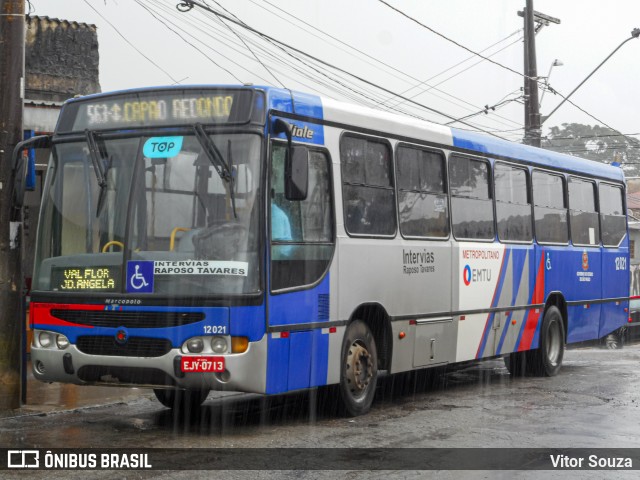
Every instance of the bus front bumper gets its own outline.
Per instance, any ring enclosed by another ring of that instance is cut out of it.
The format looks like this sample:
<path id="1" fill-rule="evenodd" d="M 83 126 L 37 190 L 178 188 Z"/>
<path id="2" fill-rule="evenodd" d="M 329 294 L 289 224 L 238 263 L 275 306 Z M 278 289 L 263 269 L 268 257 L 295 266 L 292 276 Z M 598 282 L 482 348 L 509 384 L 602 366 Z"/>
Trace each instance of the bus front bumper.
<path id="1" fill-rule="evenodd" d="M 181 371 L 181 357 L 198 357 L 202 355 L 186 355 L 179 348 L 174 348 L 161 357 L 139 357 L 92 355 L 82 352 L 72 343 L 66 349 L 46 348 L 31 345 L 31 356 L 33 372 L 36 379 L 45 382 L 58 382 L 82 385 L 106 385 L 138 387 L 200 389 L 266 393 L 267 336 L 258 341 L 250 342 L 247 351 L 241 354 L 218 355 L 225 359 L 225 372 L 192 372 L 186 373 Z"/>

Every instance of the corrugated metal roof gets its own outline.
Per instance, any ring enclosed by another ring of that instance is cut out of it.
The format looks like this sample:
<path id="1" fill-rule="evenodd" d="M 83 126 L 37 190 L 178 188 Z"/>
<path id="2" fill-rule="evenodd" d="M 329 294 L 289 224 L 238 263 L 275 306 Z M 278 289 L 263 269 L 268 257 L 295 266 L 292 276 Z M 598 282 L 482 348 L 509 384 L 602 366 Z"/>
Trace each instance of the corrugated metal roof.
<path id="1" fill-rule="evenodd" d="M 627 208 L 633 210 L 640 209 L 640 193 L 628 193 L 627 196 Z"/>

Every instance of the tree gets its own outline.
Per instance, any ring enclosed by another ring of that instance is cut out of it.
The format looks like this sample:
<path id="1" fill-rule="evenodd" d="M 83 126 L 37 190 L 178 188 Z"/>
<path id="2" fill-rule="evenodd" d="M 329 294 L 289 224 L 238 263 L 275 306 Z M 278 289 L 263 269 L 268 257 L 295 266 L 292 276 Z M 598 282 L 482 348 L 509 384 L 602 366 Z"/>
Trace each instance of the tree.
<path id="1" fill-rule="evenodd" d="M 549 133 L 543 143 L 543 147 L 551 150 L 605 163 L 619 162 L 627 176 L 637 176 L 640 172 L 640 141 L 635 138 L 626 136 L 615 130 L 597 125 L 593 126 L 574 123 L 564 123 L 561 127 L 555 126 L 551 128 Z"/>

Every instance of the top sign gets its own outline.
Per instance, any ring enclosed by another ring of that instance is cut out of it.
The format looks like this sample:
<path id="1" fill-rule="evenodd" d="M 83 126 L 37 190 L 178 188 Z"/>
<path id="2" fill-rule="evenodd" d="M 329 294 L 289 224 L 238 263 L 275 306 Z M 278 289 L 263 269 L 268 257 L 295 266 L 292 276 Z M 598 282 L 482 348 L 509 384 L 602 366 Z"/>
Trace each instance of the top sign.
<path id="1" fill-rule="evenodd" d="M 58 132 L 65 132 L 119 128 L 179 125 L 199 123 L 207 124 L 234 123 L 246 123 L 251 117 L 253 92 L 249 90 L 226 91 L 212 90 L 177 89 L 173 90 L 148 91 L 100 97 L 94 97 L 69 103 L 64 107 L 58 128 Z"/>

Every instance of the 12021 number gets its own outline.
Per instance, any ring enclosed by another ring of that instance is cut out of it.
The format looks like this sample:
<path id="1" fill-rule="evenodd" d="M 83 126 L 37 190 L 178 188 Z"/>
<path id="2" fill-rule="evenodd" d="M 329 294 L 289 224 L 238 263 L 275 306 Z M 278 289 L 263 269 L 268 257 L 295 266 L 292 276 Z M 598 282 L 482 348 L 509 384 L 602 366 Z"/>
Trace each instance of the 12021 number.
<path id="1" fill-rule="evenodd" d="M 627 268 L 627 258 L 625 257 L 616 257 L 615 260 L 616 270 L 626 270 Z"/>
<path id="2" fill-rule="evenodd" d="M 227 332 L 227 327 L 225 326 L 209 325 L 205 325 L 203 328 L 205 334 L 226 334 Z"/>

